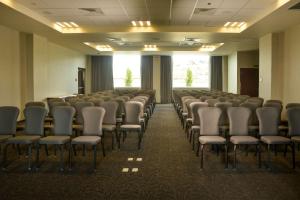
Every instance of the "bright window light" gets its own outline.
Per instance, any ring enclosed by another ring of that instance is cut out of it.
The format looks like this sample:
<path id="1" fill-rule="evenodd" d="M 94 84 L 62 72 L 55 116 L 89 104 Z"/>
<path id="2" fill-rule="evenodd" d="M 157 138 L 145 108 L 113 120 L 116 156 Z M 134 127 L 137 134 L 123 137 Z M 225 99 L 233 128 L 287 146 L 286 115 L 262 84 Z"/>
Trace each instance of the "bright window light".
<path id="1" fill-rule="evenodd" d="M 122 87 L 131 87 L 140 88 L 141 86 L 141 76 L 140 71 L 141 55 L 137 53 L 115 53 L 113 57 L 113 72 L 114 86 L 115 88 Z"/>
<path id="2" fill-rule="evenodd" d="M 177 54 L 173 55 L 173 88 L 190 88 L 188 87 L 197 88 L 210 88 L 210 57 L 209 55 L 201 54 Z"/>

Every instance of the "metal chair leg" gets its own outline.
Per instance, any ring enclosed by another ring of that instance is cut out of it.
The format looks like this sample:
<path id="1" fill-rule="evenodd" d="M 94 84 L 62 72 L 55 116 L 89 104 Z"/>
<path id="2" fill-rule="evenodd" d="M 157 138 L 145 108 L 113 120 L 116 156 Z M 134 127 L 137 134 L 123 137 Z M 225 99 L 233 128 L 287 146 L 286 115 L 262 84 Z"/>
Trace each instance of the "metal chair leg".
<path id="1" fill-rule="evenodd" d="M 142 148 L 141 147 L 142 134 L 140 130 L 138 133 L 138 149 Z"/>
<path id="2" fill-rule="evenodd" d="M 40 146 L 38 142 L 37 141 L 36 148 L 36 169 L 39 169 L 39 154 Z"/>
<path id="3" fill-rule="evenodd" d="M 114 150 L 114 139 L 115 141 L 113 130 L 111 133 L 111 138 L 112 136 L 111 140 L 112 138 L 112 150 Z"/>
<path id="4" fill-rule="evenodd" d="M 256 154 L 257 152 L 258 166 L 260 169 L 261 167 L 261 157 L 260 144 L 256 145 L 257 146 L 256 150 L 257 148 Z"/>
<path id="5" fill-rule="evenodd" d="M 103 156 L 104 158 L 106 156 L 104 142 L 102 137 L 100 142 L 101 142 Z"/>
<path id="6" fill-rule="evenodd" d="M 84 143 L 82 146 L 82 156 L 85 156 L 86 154 L 86 145 Z"/>
<path id="7" fill-rule="evenodd" d="M 72 154 L 71 156 L 72 152 L 72 148 L 71 141 L 68 145 L 68 159 L 69 171 L 71 168 L 71 160 Z"/>
<path id="8" fill-rule="evenodd" d="M 292 166 L 294 170 L 295 168 L 295 143 L 293 142 L 291 143 L 292 151 Z"/>
<path id="9" fill-rule="evenodd" d="M 94 170 L 96 170 L 96 166 L 97 156 L 97 145 L 93 145 L 94 155 L 94 160 L 93 164 Z"/>
<path id="10" fill-rule="evenodd" d="M 7 152 L 8 144 L 5 144 L 3 150 L 3 155 L 2 166 L 3 164 L 2 169 L 5 170 L 6 170 L 6 164 L 7 156 Z"/>
<path id="11" fill-rule="evenodd" d="M 268 168 L 271 169 L 271 146 L 272 145 L 268 144 Z"/>
<path id="12" fill-rule="evenodd" d="M 30 172 L 32 168 L 31 164 L 32 154 L 32 144 L 29 144 L 28 147 L 28 169 Z"/>
<path id="13" fill-rule="evenodd" d="M 203 169 L 203 156 L 204 146 L 205 145 L 201 144 L 201 164 L 200 168 Z"/>
<path id="14" fill-rule="evenodd" d="M 198 142 L 197 149 L 196 156 L 199 157 L 200 143 L 198 140 Z"/>
<path id="15" fill-rule="evenodd" d="M 237 146 L 238 145 L 234 144 L 234 167 L 235 169 L 237 165 L 236 161 L 237 163 L 237 159 L 236 156 L 237 158 L 236 154 Z"/>
<path id="16" fill-rule="evenodd" d="M 226 143 L 224 149 L 225 147 L 225 167 L 227 170 L 228 166 L 228 146 Z"/>
<path id="17" fill-rule="evenodd" d="M 60 153 L 60 171 L 64 171 L 64 150 L 63 145 L 59 145 Z"/>
<path id="18" fill-rule="evenodd" d="M 49 156 L 48 147 L 46 143 L 44 147 L 45 147 L 45 150 L 46 156 Z"/>

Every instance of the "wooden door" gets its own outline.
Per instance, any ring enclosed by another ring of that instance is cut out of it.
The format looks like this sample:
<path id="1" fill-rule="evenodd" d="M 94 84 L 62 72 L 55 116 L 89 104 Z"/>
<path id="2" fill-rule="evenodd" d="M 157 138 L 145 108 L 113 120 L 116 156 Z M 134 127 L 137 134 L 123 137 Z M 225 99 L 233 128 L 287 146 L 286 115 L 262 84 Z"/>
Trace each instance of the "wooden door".
<path id="1" fill-rule="evenodd" d="M 78 68 L 78 94 L 85 94 L 85 69 L 83 68 Z"/>
<path id="2" fill-rule="evenodd" d="M 240 94 L 244 95 L 248 95 L 252 97 L 256 97 L 258 96 L 259 82 L 259 72 L 258 68 L 240 68 Z"/>

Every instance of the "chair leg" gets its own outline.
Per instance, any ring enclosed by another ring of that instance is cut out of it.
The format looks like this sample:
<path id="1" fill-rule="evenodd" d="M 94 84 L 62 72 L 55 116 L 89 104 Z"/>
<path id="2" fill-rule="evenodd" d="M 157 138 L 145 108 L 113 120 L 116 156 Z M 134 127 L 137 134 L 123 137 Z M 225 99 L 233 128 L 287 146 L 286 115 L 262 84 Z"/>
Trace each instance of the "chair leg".
<path id="1" fill-rule="evenodd" d="M 268 168 L 271 169 L 271 146 L 272 145 L 268 144 Z"/>
<path id="2" fill-rule="evenodd" d="M 199 157 L 200 146 L 200 142 L 198 141 L 197 149 L 196 156 Z"/>
<path id="3" fill-rule="evenodd" d="M 59 145 L 60 153 L 60 171 L 64 171 L 64 150 L 63 145 Z"/>
<path id="4" fill-rule="evenodd" d="M 17 150 L 18 156 L 21 156 L 22 153 L 21 152 L 20 145 L 19 144 L 15 145 L 17 146 Z"/>
<path id="5" fill-rule="evenodd" d="M 236 154 L 237 146 L 238 145 L 234 144 L 234 168 L 236 169 L 237 162 L 236 164 L 237 160 L 236 156 L 237 158 Z"/>
<path id="6" fill-rule="evenodd" d="M 114 139 L 115 141 L 113 130 L 111 133 L 111 138 L 112 136 L 111 140 L 112 138 L 112 150 L 114 150 Z"/>
<path id="7" fill-rule="evenodd" d="M 100 142 L 101 142 L 103 156 L 104 158 L 106 156 L 104 142 L 102 137 Z"/>
<path id="8" fill-rule="evenodd" d="M 7 152 L 8 144 L 5 144 L 3 149 L 3 153 L 2 168 L 4 170 L 6 170 L 6 164 L 7 156 Z"/>
<path id="9" fill-rule="evenodd" d="M 85 156 L 86 154 L 86 145 L 84 143 L 82 146 L 82 156 Z"/>
<path id="10" fill-rule="evenodd" d="M 288 145 L 285 144 L 284 155 L 284 157 L 286 157 Z"/>
<path id="11" fill-rule="evenodd" d="M 71 165 L 71 161 L 72 157 L 71 159 L 72 155 L 72 148 L 71 141 L 68 145 L 68 152 L 69 156 L 68 154 L 68 161 L 69 169 L 70 171 L 72 166 Z"/>
<path id="12" fill-rule="evenodd" d="M 40 146 L 38 142 L 37 141 L 36 148 L 36 169 L 39 169 L 39 152 Z"/>
<path id="13" fill-rule="evenodd" d="M 77 154 L 76 149 L 76 145 L 74 144 L 72 144 L 72 149 L 74 153 L 74 156 L 78 155 Z"/>
<path id="14" fill-rule="evenodd" d="M 224 145 L 225 151 L 225 167 L 227 170 L 228 166 L 228 145 L 226 144 Z"/>
<path id="15" fill-rule="evenodd" d="M 274 148 L 275 156 L 277 156 L 277 145 L 275 143 Z"/>
<path id="16" fill-rule="evenodd" d="M 257 151 L 256 151 L 258 162 L 258 167 L 261 168 L 261 155 L 260 144 L 258 144 L 256 145 L 257 149 L 256 147 Z"/>
<path id="17" fill-rule="evenodd" d="M 48 146 L 46 143 L 44 147 L 45 147 L 45 151 L 47 157 L 48 155 L 49 157 Z"/>
<path id="18" fill-rule="evenodd" d="M 30 172 L 32 168 L 31 164 L 32 154 L 32 144 L 29 144 L 28 147 L 28 169 Z"/>
<path id="19" fill-rule="evenodd" d="M 96 166 L 97 156 L 97 145 L 93 145 L 94 155 L 94 160 L 93 164 L 94 170 L 96 170 Z"/>
<path id="20" fill-rule="evenodd" d="M 201 144 L 201 159 L 200 157 L 201 163 L 200 168 L 203 169 L 203 156 L 204 146 L 205 145 Z"/>
<path id="21" fill-rule="evenodd" d="M 141 147 L 142 133 L 140 130 L 138 133 L 138 149 L 142 148 Z"/>
<path id="22" fill-rule="evenodd" d="M 292 166 L 294 170 L 295 168 L 295 143 L 293 142 L 291 143 L 292 151 Z"/>

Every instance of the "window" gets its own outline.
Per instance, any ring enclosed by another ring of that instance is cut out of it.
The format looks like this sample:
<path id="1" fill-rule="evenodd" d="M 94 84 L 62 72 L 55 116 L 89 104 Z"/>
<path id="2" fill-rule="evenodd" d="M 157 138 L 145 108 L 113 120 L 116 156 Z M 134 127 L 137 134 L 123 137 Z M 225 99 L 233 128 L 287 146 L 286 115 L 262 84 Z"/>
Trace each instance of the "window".
<path id="1" fill-rule="evenodd" d="M 130 53 L 115 53 L 113 57 L 113 76 L 114 86 L 115 88 L 122 87 L 141 87 L 141 80 L 140 69 L 141 57 L 139 54 L 135 53 L 134 54 Z"/>
<path id="2" fill-rule="evenodd" d="M 199 54 L 177 54 L 173 55 L 173 88 L 183 88 L 187 87 L 202 88 L 210 88 L 210 59 L 209 55 Z"/>

